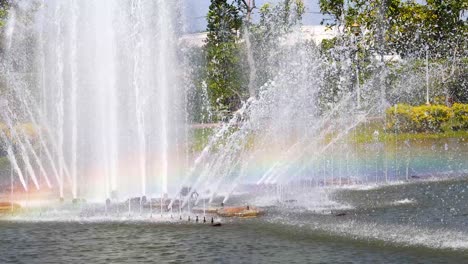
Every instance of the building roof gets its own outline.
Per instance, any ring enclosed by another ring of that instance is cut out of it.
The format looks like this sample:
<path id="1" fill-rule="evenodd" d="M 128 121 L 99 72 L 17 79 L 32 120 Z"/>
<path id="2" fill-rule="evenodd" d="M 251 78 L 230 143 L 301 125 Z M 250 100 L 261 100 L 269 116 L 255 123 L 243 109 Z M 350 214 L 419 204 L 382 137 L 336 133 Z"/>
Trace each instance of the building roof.
<path id="1" fill-rule="evenodd" d="M 325 39 L 330 39 L 338 35 L 336 29 L 331 29 L 325 26 L 319 25 L 305 25 L 300 27 L 302 32 L 301 37 L 302 40 L 312 40 L 318 45 Z M 198 32 L 200 33 L 195 33 L 183 35 L 180 39 L 181 42 L 189 46 L 202 47 L 205 43 L 205 41 L 207 36 L 207 32 Z"/>

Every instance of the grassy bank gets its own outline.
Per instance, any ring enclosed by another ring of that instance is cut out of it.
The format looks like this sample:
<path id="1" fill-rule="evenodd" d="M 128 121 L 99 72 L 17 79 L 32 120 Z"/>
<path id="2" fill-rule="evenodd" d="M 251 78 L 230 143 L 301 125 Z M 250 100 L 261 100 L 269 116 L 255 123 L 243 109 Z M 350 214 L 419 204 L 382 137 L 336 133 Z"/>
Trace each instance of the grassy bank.
<path id="1" fill-rule="evenodd" d="M 389 143 L 397 141 L 414 140 L 418 140 L 422 141 L 427 140 L 436 140 L 448 138 L 462 138 L 468 140 L 468 130 L 432 132 L 417 132 L 413 133 L 392 131 L 386 128 L 383 120 L 373 120 L 359 125 L 349 133 L 347 137 L 343 138 L 346 142 L 360 144 L 364 144 L 376 142 Z M 192 140 L 190 145 L 193 152 L 197 152 L 202 151 L 204 147 L 208 144 L 210 138 L 216 130 L 218 128 L 199 128 L 193 129 L 192 136 Z M 334 137 L 332 133 L 325 138 L 328 143 Z M 249 141 L 256 141 L 252 136 Z M 248 145 L 253 145 L 254 142 L 252 142 Z"/>
<path id="2" fill-rule="evenodd" d="M 358 126 L 355 130 L 351 132 L 348 139 L 352 142 L 360 144 L 376 142 L 391 142 L 395 141 L 416 140 L 435 140 L 447 138 L 466 138 L 468 141 L 468 130 L 449 131 L 433 132 L 419 132 L 411 133 L 407 132 L 389 131 L 385 126 L 383 121 L 373 121 L 368 123 L 364 123 Z"/>

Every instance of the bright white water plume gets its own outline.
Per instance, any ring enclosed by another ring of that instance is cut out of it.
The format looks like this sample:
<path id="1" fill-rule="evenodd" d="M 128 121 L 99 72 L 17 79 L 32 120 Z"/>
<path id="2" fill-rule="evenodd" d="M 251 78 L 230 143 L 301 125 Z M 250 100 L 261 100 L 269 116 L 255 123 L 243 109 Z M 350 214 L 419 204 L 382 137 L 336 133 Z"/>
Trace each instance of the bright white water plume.
<path id="1" fill-rule="evenodd" d="M 139 0 L 125 1 L 103 0 L 98 1 L 60 0 L 34 1 L 21 1 L 10 14 L 1 72 L 7 81 L 8 91 L 3 94 L 2 110 L 4 122 L 16 134 L 7 135 L 2 132 L 3 141 L 9 136 L 19 147 L 18 155 L 13 155 L 13 146 L 8 147 L 8 156 L 25 189 L 31 188 L 31 179 L 36 189 L 51 187 L 62 197 L 100 199 L 136 196 L 160 196 L 174 189 L 177 176 L 186 161 L 186 134 L 184 106 L 184 91 L 181 87 L 177 49 L 179 3 L 171 1 L 153 1 Z M 18 166 L 19 158 L 24 166 Z M 41 169 L 33 171 L 33 166 Z"/>

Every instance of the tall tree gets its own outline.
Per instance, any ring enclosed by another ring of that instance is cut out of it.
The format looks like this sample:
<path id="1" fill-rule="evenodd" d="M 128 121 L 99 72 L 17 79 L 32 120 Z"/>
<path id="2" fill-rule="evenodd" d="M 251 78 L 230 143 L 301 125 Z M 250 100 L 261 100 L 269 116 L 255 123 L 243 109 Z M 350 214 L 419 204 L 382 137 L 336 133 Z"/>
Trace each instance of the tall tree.
<path id="1" fill-rule="evenodd" d="M 356 40 L 355 36 L 355 29 L 359 28 L 359 40 L 355 46 L 361 58 L 359 61 L 373 59 L 373 54 L 377 53 L 382 61 L 384 54 L 397 54 L 406 59 L 416 59 L 417 64 L 421 65 L 421 60 L 425 66 L 426 55 L 430 62 L 440 68 L 441 76 L 431 76 L 432 91 L 443 90 L 448 104 L 451 100 L 464 100 L 466 93 L 460 92 L 466 90 L 466 78 L 468 70 L 467 64 L 468 48 L 468 24 L 464 13 L 468 8 L 468 0 L 426 0 L 425 2 L 409 0 L 320 0 L 321 12 L 328 17 L 321 22 L 331 26 L 338 26 L 346 33 L 333 42 L 327 41 L 321 46 L 329 48 L 334 46 L 341 47 L 346 47 L 346 39 Z M 379 78 L 374 78 L 380 82 L 376 87 L 381 87 L 381 93 L 384 94 L 384 74 L 378 73 Z M 381 62 L 376 68 L 377 71 L 383 70 Z M 361 70 L 360 75 L 366 75 Z M 365 69 L 372 69 L 370 66 Z"/>
<path id="2" fill-rule="evenodd" d="M 244 18 L 245 18 L 246 22 L 250 24 L 251 23 L 252 13 L 255 8 L 256 8 L 255 1 L 256 0 L 237 0 L 236 3 L 242 13 Z"/>
<path id="3" fill-rule="evenodd" d="M 280 63 L 281 55 L 277 52 L 281 50 L 279 46 L 282 38 L 292 30 L 294 26 L 300 24 L 303 15 L 305 11 L 305 6 L 303 0 L 285 0 L 274 5 L 267 3 L 261 6 L 259 10 L 260 19 L 258 23 L 252 24 L 250 30 L 252 42 L 253 55 L 257 71 L 257 76 L 255 85 L 258 87 L 264 85 L 267 81 L 272 79 L 276 74 L 272 68 Z"/>
<path id="4" fill-rule="evenodd" d="M 241 72 L 240 61 L 239 32 L 242 25 L 242 18 L 239 13 L 239 9 L 234 2 L 228 3 L 228 0 L 212 0 L 209 9 L 207 17 L 207 30 L 208 32 L 205 47 L 205 51 L 207 64 L 206 71 L 206 81 L 212 103 L 219 110 L 235 110 L 240 104 L 245 95 L 246 90 L 245 85 L 245 78 Z"/>
<path id="5" fill-rule="evenodd" d="M 321 12 L 328 17 L 321 22 L 331 26 L 341 26 L 351 34 L 353 25 L 358 25 L 365 29 L 363 39 L 368 44 L 370 48 L 378 52 L 397 53 L 403 56 L 423 56 L 426 48 L 428 48 L 433 57 L 444 56 L 456 49 L 460 52 L 466 46 L 467 28 L 467 21 L 463 19 L 464 10 L 468 9 L 468 0 L 427 0 L 425 4 L 419 3 L 413 0 L 406 1 L 402 0 L 347 0 L 320 0 Z"/>

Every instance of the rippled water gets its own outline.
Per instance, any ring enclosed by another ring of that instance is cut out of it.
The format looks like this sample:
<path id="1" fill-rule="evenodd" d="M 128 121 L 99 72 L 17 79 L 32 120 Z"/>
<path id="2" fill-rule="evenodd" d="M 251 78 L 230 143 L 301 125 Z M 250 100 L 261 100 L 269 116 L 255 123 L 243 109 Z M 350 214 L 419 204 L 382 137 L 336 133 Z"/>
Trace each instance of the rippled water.
<path id="1" fill-rule="evenodd" d="M 222 227 L 213 227 L 207 224 L 175 220 L 171 223 L 161 222 L 156 215 L 153 219 L 135 217 L 131 218 L 82 217 L 70 218 L 64 211 L 42 212 L 50 217 L 34 215 L 33 217 L 26 215 L 3 219 L 0 223 L 0 263 L 132 263 L 143 262 L 166 263 L 396 263 L 465 263 L 468 258 L 468 195 L 468 179 L 455 179 L 442 181 L 424 181 L 371 188 L 351 189 L 330 192 L 331 206 L 326 210 L 314 208 L 313 204 L 299 200 L 285 204 L 277 203 L 266 207 L 268 214 L 260 219 L 223 219 Z"/>
<path id="2" fill-rule="evenodd" d="M 356 241 L 318 235 L 311 232 L 304 232 L 299 229 L 287 228 L 277 225 L 248 220 L 217 227 L 199 224 L 97 223 L 58 223 L 54 222 L 40 223 L 18 223 L 4 222 L 0 224 L 1 263 L 134 263 L 138 262 L 171 263 L 185 263 L 189 262 L 208 263 L 375 263 L 439 263 L 444 262 L 463 263 L 467 256 L 462 253 L 441 250 L 435 251 L 422 248 L 401 248 L 379 243 Z"/>

